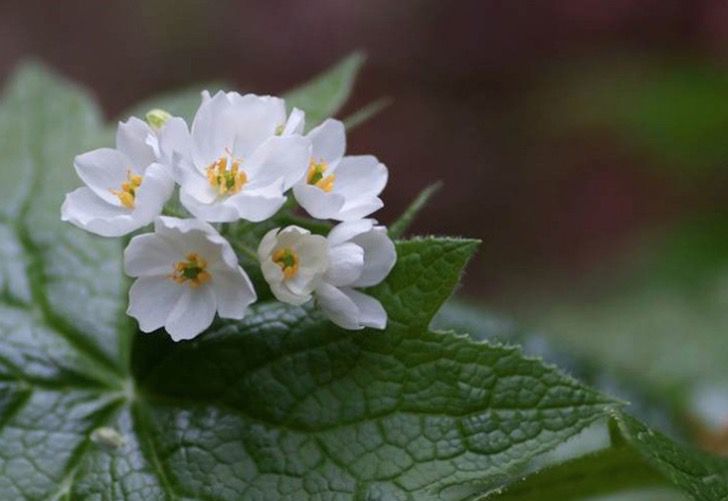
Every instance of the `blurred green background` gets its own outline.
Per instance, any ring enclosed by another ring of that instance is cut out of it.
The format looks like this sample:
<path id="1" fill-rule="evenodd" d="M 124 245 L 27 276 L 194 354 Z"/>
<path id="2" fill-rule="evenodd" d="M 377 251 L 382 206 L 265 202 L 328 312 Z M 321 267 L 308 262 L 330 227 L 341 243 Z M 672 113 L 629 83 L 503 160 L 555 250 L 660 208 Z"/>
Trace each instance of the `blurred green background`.
<path id="1" fill-rule="evenodd" d="M 460 234 L 484 239 L 484 246 L 465 279 L 463 294 L 571 351 L 649 388 L 701 423 L 695 433 L 714 446 L 728 431 L 728 104 L 728 2 L 691 0 L 431 1 L 368 1 L 324 0 L 264 2 L 182 0 L 106 1 L 0 1 L 0 78 L 5 79 L 20 60 L 35 56 L 94 90 L 110 118 L 152 94 L 202 81 L 225 81 L 241 90 L 277 94 L 312 76 L 355 49 L 364 49 L 369 58 L 343 116 L 380 97 L 392 97 L 392 104 L 350 135 L 350 152 L 375 154 L 390 167 L 391 179 L 379 219 L 389 223 L 423 187 L 439 179 L 445 186 L 417 221 L 413 233 Z"/>

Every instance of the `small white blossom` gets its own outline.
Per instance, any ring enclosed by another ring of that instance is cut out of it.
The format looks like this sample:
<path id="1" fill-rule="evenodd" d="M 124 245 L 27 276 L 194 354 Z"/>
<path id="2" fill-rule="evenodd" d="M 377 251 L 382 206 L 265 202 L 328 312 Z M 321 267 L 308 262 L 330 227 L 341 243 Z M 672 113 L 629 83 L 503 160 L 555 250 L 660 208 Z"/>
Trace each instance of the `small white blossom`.
<path id="1" fill-rule="evenodd" d="M 331 321 L 344 328 L 354 330 L 366 327 L 385 329 L 388 315 L 378 300 L 354 289 L 361 287 L 368 287 L 376 285 L 386 278 L 396 262 L 396 250 L 384 227 L 377 225 L 373 218 L 341 223 L 332 229 L 327 238 L 328 248 L 327 252 L 328 267 L 315 291 L 316 302 Z"/>
<path id="2" fill-rule="evenodd" d="M 264 277 L 270 286 L 273 293 L 280 301 L 296 305 L 304 304 L 311 299 L 312 293 L 318 285 L 327 265 L 327 258 L 326 253 L 327 243 L 326 238 L 318 235 L 312 235 L 308 230 L 295 226 L 290 226 L 283 229 L 277 228 L 268 232 L 260 242 L 258 250 L 258 255 Z"/>
<path id="3" fill-rule="evenodd" d="M 229 222 L 241 219 L 257 222 L 270 218 L 286 201 L 284 193 L 305 175 L 311 150 L 310 141 L 298 134 L 303 125 L 303 113 L 297 110 L 287 120 L 284 101 L 276 97 L 220 92 L 211 97 L 206 91 L 191 127 L 186 146 L 181 138 L 185 131 L 175 130 L 179 137 L 173 140 L 175 176 L 181 187 L 180 198 L 182 203 L 195 217 L 212 222 Z M 168 150 L 164 134 L 160 140 L 160 151 Z"/>
<path id="4" fill-rule="evenodd" d="M 312 153 L 307 174 L 294 188 L 294 195 L 299 204 L 312 216 L 319 219 L 332 219 L 342 221 L 356 220 L 371 214 L 382 207 L 383 203 L 379 196 L 387 183 L 388 175 L 387 168 L 372 155 L 344 156 L 346 145 L 345 129 L 343 123 L 337 120 L 329 119 L 309 132 L 307 136 L 312 142 Z"/>
<path id="5" fill-rule="evenodd" d="M 335 323 L 343 328 L 355 330 L 367 327 L 382 329 L 386 328 L 387 316 L 379 301 L 354 289 L 360 287 L 368 287 L 378 284 L 389 274 L 396 260 L 396 251 L 383 226 L 376 226 L 375 220 L 367 219 L 341 223 L 332 230 L 327 238 L 311 234 L 308 230 L 295 226 L 272 230 L 265 235 L 258 249 L 258 254 L 263 274 L 273 293 L 279 300 L 291 304 L 302 305 L 314 297 L 322 311 Z"/>
<path id="6" fill-rule="evenodd" d="M 136 236 L 130 242 L 124 253 L 124 265 L 126 274 L 137 279 L 129 290 L 129 305 L 127 313 L 138 321 L 140 330 L 150 332 L 163 327 L 175 341 L 193 338 L 210 326 L 217 311 L 221 318 L 243 319 L 249 305 L 256 300 L 255 291 L 247 275 L 238 264 L 237 257 L 230 245 L 211 225 L 198 220 L 160 217 L 155 220 L 154 233 Z"/>
<path id="7" fill-rule="evenodd" d="M 154 147 L 157 132 L 136 117 L 118 125 L 115 148 L 100 148 L 75 157 L 74 166 L 78 175 L 86 185 L 66 195 L 61 211 L 61 219 L 93 233 L 107 237 L 122 236 L 151 223 L 161 212 L 164 205 L 173 192 L 174 184 L 169 169 L 159 162 Z"/>

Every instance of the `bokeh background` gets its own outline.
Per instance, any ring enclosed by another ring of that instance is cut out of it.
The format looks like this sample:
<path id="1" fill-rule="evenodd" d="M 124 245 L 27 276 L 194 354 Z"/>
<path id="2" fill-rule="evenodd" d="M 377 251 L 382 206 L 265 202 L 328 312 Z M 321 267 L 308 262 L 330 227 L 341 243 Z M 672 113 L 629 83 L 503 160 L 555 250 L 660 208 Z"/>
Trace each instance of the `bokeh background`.
<path id="1" fill-rule="evenodd" d="M 728 412 L 728 272 L 728 2 L 702 0 L 545 0 L 522 1 L 346 0 L 270 1 L 136 0 L 114 1 L 0 1 L 0 79 L 5 79 L 20 60 L 34 56 L 93 90 L 110 118 L 155 93 L 203 81 L 229 81 L 240 90 L 278 94 L 310 78 L 355 49 L 364 49 L 369 57 L 342 117 L 377 98 L 390 97 L 393 104 L 350 135 L 350 152 L 375 154 L 390 167 L 391 178 L 380 220 L 389 222 L 428 184 L 441 179 L 445 186 L 417 221 L 413 233 L 461 234 L 484 239 L 482 250 L 468 271 L 463 292 L 473 300 L 558 340 L 574 350 L 659 389 L 717 426 L 724 425 Z"/>

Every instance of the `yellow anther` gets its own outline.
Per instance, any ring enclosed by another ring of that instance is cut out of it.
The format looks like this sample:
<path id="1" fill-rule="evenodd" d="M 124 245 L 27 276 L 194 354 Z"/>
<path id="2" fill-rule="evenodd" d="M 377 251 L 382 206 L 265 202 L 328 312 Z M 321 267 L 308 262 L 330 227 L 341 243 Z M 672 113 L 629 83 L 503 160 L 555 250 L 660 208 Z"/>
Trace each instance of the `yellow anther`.
<path id="1" fill-rule="evenodd" d="M 186 255 L 186 260 L 177 262 L 174 266 L 174 270 L 169 278 L 179 284 L 188 283 L 189 287 L 196 288 L 208 282 L 211 278 L 211 274 L 206 271 L 207 265 L 207 261 L 196 253 L 193 252 Z"/>
<path id="2" fill-rule="evenodd" d="M 335 176 L 334 174 L 326 176 L 325 173 L 328 168 L 328 164 L 324 161 L 316 162 L 313 158 L 310 162 L 307 177 L 307 183 L 316 186 L 326 192 L 331 192 L 334 186 Z"/>
<path id="3" fill-rule="evenodd" d="M 238 193 L 246 183 L 247 179 L 245 172 L 240 170 L 240 160 L 233 160 L 228 169 L 228 161 L 227 157 L 222 157 L 207 167 L 207 175 L 210 185 L 218 191 L 221 195 Z"/>
<path id="4" fill-rule="evenodd" d="M 297 274 L 299 267 L 299 259 L 297 254 L 292 250 L 288 248 L 284 248 L 276 251 L 272 256 L 272 260 L 281 267 L 285 279 L 289 279 L 293 277 Z"/>
<path id="5" fill-rule="evenodd" d="M 119 198 L 119 200 L 124 207 L 129 208 L 134 208 L 135 202 L 136 190 L 142 185 L 142 176 L 134 174 L 130 171 L 127 172 L 127 181 L 121 184 L 121 189 L 117 190 L 111 189 L 110 191 Z"/>
<path id="6" fill-rule="evenodd" d="M 277 136 L 281 136 L 283 133 L 285 129 L 285 125 L 283 124 L 279 124 L 275 129 L 274 134 Z"/>

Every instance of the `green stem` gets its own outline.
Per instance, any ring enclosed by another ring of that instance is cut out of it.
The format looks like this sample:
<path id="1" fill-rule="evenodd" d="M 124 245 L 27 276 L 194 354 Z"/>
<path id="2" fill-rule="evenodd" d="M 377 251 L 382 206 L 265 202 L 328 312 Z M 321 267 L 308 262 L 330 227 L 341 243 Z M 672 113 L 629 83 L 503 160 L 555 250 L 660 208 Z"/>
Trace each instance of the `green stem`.
<path id="1" fill-rule="evenodd" d="M 258 257 L 257 252 L 252 249 L 246 245 L 235 241 L 230 242 L 236 250 L 244 254 L 254 261 L 258 263 Z"/>

